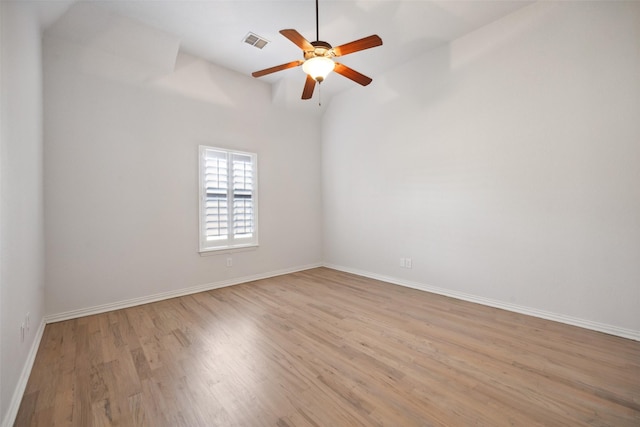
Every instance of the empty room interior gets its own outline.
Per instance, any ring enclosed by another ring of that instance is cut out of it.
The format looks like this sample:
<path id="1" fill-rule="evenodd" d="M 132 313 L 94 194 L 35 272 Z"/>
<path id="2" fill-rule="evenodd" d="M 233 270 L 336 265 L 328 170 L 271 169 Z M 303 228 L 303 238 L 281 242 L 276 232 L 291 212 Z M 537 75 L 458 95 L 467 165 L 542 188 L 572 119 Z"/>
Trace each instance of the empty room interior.
<path id="1" fill-rule="evenodd" d="M 535 426 L 640 426 L 640 1 L 608 1 L 292 0 L 286 1 L 3 0 L 0 4 L 0 320 L 0 426 Z"/>

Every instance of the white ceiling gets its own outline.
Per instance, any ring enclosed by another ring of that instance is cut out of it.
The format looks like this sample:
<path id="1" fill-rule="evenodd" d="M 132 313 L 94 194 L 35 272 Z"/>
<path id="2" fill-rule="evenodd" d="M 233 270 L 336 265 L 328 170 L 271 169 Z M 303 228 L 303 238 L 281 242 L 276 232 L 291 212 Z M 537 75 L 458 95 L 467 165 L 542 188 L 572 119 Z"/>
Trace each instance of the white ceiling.
<path id="1" fill-rule="evenodd" d="M 83 0 L 112 12 L 140 21 L 146 25 L 178 37 L 182 50 L 248 76 L 254 71 L 302 58 L 301 50 L 279 33 L 281 29 L 294 28 L 311 41 L 315 40 L 315 0 L 235 0 L 231 1 L 211 0 Z M 379 35 L 383 41 L 383 46 L 355 53 L 341 58 L 340 62 L 372 78 L 374 85 L 377 76 L 396 65 L 405 62 L 413 57 L 459 37 L 532 3 L 526 0 L 507 1 L 397 0 L 319 0 L 319 38 L 336 46 L 373 34 Z M 260 78 L 271 83 L 284 79 L 298 85 L 301 93 L 304 82 L 303 72 L 299 69 L 290 69 Z M 340 76 L 332 75 L 322 85 L 323 97 L 358 85 Z M 69 32 L 77 30 L 80 19 L 83 27 L 91 27 L 91 17 L 75 13 L 75 19 L 63 19 L 55 24 L 59 33 L 64 33 L 64 25 Z M 261 50 L 242 42 L 249 31 L 271 41 Z"/>

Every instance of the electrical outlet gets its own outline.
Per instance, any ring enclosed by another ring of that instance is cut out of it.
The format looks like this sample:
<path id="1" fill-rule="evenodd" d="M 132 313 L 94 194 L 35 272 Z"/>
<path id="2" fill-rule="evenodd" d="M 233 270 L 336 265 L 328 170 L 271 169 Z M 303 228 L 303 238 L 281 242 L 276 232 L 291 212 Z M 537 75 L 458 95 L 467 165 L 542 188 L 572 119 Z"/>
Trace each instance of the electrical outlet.
<path id="1" fill-rule="evenodd" d="M 410 258 L 406 258 L 405 261 L 405 267 L 410 269 L 411 267 L 412 269 L 412 259 Z"/>
<path id="2" fill-rule="evenodd" d="M 22 323 L 20 329 L 20 342 L 23 343 L 25 338 L 25 323 Z"/>
<path id="3" fill-rule="evenodd" d="M 228 267 L 232 267 L 233 265 L 233 259 L 230 257 L 228 257 L 226 261 L 226 266 Z"/>
<path id="4" fill-rule="evenodd" d="M 400 258 L 400 266 L 401 268 L 405 268 L 406 262 L 405 258 Z"/>

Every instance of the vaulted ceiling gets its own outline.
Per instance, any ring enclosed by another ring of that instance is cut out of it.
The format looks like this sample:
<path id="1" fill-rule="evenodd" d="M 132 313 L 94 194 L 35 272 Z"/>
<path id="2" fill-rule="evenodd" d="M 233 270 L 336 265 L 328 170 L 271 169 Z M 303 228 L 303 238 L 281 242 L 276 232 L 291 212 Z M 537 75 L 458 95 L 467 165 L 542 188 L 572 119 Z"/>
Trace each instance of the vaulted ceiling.
<path id="1" fill-rule="evenodd" d="M 315 0 L 257 1 L 234 0 L 230 1 L 210 0 L 193 1 L 181 0 L 154 1 L 142 0 L 85 0 L 67 3 L 70 7 L 63 16 L 49 27 L 52 34 L 73 38 L 76 43 L 111 45 L 119 43 L 136 47 L 142 55 L 156 55 L 161 48 L 154 38 L 140 35 L 130 23 L 140 23 L 145 27 L 166 35 L 163 40 L 173 37 L 183 51 L 202 57 L 213 63 L 249 76 L 254 71 L 302 58 L 300 49 L 278 32 L 282 29 L 294 28 L 311 41 L 315 40 Z M 319 34 L 321 39 L 335 46 L 373 34 L 379 35 L 384 42 L 382 46 L 343 57 L 340 62 L 376 80 L 377 76 L 394 66 L 470 32 L 532 3 L 531 1 L 490 1 L 414 0 L 410 1 L 342 0 L 319 0 Z M 294 68 L 260 78 L 269 83 L 285 81 L 296 86 L 302 91 L 304 76 L 300 68 Z M 338 75 L 331 75 L 322 86 L 323 94 L 331 95 L 358 85 Z M 270 41 L 262 50 L 242 41 L 250 31 Z M 122 18 L 126 19 L 127 25 L 122 25 Z"/>

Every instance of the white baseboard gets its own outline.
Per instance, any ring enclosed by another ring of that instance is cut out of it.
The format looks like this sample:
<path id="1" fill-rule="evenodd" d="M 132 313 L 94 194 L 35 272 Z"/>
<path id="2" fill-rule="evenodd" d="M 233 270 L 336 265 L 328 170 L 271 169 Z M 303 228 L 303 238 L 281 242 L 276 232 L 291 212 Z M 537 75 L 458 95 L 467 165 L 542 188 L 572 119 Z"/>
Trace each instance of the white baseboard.
<path id="1" fill-rule="evenodd" d="M 282 275 L 314 268 L 321 267 L 322 263 L 312 264 L 247 276 L 209 283 L 181 289 L 110 303 L 45 316 L 44 321 L 48 324 L 106 312 L 130 307 L 159 301 L 182 296 L 211 290 L 253 281 Z"/>
<path id="2" fill-rule="evenodd" d="M 45 326 L 45 321 L 43 320 L 40 324 L 35 336 L 31 347 L 14 391 L 9 407 L 2 423 L 2 427 L 10 427 L 14 424 L 27 384 L 41 341 Z"/>
<path id="3" fill-rule="evenodd" d="M 580 327 L 638 341 L 640 341 L 640 331 L 628 329 L 574 317 L 564 315 L 519 305 L 513 304 L 469 294 L 431 286 L 421 283 L 409 281 L 337 265 L 324 263 L 325 267 L 374 279 L 398 285 L 446 296 L 466 301 L 480 304 L 509 311 Z"/>
<path id="4" fill-rule="evenodd" d="M 394 284 L 484 305 L 580 327 L 638 341 L 640 341 L 640 331 L 633 330 L 533 308 L 482 297 L 474 295 L 431 286 L 422 283 L 414 282 L 333 264 L 325 263 L 317 263 L 248 276 L 210 283 L 182 289 L 81 309 L 45 316 L 44 320 L 47 324 L 120 309 L 210 290 L 305 270 L 322 266 Z"/>

